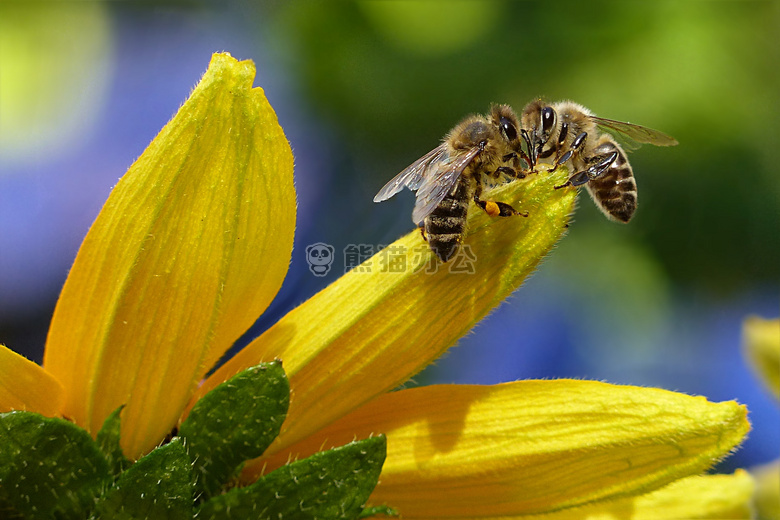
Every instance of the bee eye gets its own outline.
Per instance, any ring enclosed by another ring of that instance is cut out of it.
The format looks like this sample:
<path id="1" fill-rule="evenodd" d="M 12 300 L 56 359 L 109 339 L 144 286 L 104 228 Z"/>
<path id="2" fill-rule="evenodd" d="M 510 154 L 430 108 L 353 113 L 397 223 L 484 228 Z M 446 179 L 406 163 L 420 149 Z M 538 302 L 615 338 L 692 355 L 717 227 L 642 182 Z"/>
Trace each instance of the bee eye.
<path id="1" fill-rule="evenodd" d="M 501 130 L 509 142 L 514 141 L 518 138 L 517 130 L 514 124 L 509 119 L 505 117 L 501 117 L 500 120 Z"/>
<path id="2" fill-rule="evenodd" d="M 544 107 L 541 112 L 542 134 L 548 137 L 556 120 L 555 111 L 550 107 Z"/>

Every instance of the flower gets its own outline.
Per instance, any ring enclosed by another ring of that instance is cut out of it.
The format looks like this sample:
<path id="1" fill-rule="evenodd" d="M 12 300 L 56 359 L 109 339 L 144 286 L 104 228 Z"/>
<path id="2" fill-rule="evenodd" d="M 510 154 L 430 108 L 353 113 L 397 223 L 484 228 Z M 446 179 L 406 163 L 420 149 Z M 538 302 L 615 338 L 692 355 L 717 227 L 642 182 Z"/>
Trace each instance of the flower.
<path id="1" fill-rule="evenodd" d="M 665 485 L 702 472 L 740 443 L 749 428 L 744 407 L 732 402 L 718 403 L 671 392 L 585 381 L 524 381 L 492 386 L 436 386 L 390 392 L 440 355 L 518 287 L 565 231 L 577 194 L 572 190 L 553 190 L 567 172 L 542 172 L 500 188 L 492 194 L 529 212 L 530 217 L 493 220 L 482 212 L 472 212 L 466 243 L 474 260 L 461 275 L 437 263 L 416 231 L 393 243 L 405 268 L 396 273 L 382 268 L 383 251 L 305 302 L 209 376 L 209 369 L 269 305 L 282 283 L 291 256 L 295 216 L 291 149 L 261 89 L 252 87 L 255 66 L 218 53 L 185 104 L 118 183 L 84 241 L 58 301 L 47 340 L 42 368 L 0 347 L 0 411 L 22 409 L 66 417 L 95 435 L 107 417 L 122 404 L 121 446 L 126 456 L 136 460 L 159 444 L 206 392 L 245 368 L 281 358 L 291 386 L 290 406 L 280 434 L 263 456 L 245 464 L 245 482 L 297 458 L 376 433 L 387 433 L 387 458 L 370 504 L 395 506 L 405 518 L 510 518 L 610 504 L 638 511 L 670 499 Z M 744 489 L 744 473 L 731 476 L 694 478 L 675 485 L 688 490 Z"/>
<path id="2" fill-rule="evenodd" d="M 776 398 L 780 399 L 780 319 L 765 319 L 755 316 L 749 316 L 743 323 L 743 353 L 752 366 L 756 374 L 766 387 Z M 754 507 L 758 519 L 771 519 L 780 518 L 780 458 L 771 462 L 749 469 L 756 482 L 754 497 Z"/>
<path id="3" fill-rule="evenodd" d="M 755 316 L 751 316 L 746 319 L 743 327 L 744 345 L 744 353 L 756 373 L 775 397 L 780 400 L 780 319 L 766 320 Z"/>
<path id="4" fill-rule="evenodd" d="M 113 410 L 125 403 L 122 448 L 133 459 L 154 447 L 175 424 L 202 376 L 264 310 L 280 287 L 291 256 L 295 217 L 291 151 L 274 113 L 260 89 L 250 89 L 255 67 L 249 62 L 238 63 L 226 56 L 216 56 L 210 69 L 177 114 L 117 184 L 82 245 L 58 301 L 47 338 L 42 372 L 28 366 L 25 370 L 48 382 L 52 378 L 62 385 L 62 392 L 37 395 L 40 401 L 63 402 L 58 411 L 94 434 Z M 51 408 L 38 408 L 35 400 L 26 408 L 51 412 Z M 13 371 L 3 376 L 13 382 Z"/>

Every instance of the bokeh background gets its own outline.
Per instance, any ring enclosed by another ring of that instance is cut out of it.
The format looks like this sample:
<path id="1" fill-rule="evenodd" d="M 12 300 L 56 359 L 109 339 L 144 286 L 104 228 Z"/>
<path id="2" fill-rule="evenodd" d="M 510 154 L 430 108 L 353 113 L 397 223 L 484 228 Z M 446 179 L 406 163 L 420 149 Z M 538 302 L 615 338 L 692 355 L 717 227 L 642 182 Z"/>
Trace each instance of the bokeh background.
<path id="1" fill-rule="evenodd" d="M 659 128 L 680 140 L 677 148 L 642 147 L 630 156 L 641 194 L 639 210 L 629 226 L 607 222 L 583 192 L 572 229 L 533 277 L 443 359 L 409 384 L 447 382 L 488 384 L 519 379 L 573 377 L 659 387 L 748 404 L 754 429 L 744 447 L 717 468 L 724 471 L 769 461 L 780 454 L 778 405 L 754 377 L 741 352 L 741 323 L 746 315 L 780 315 L 780 178 L 778 153 L 780 118 L 780 2 L 533 2 L 437 0 L 422 2 L 163 2 L 0 2 L 0 342 L 40 362 L 49 318 L 77 248 L 114 184 L 177 109 L 207 67 L 212 51 L 226 51 L 257 63 L 257 79 L 275 108 L 295 153 L 299 210 L 293 262 L 279 298 L 240 343 L 262 332 L 284 313 L 344 273 L 344 248 L 351 243 L 378 247 L 411 230 L 412 193 L 406 192 L 378 206 L 371 198 L 388 179 L 429 150 L 464 114 L 486 111 L 493 101 L 521 107 L 532 98 L 573 99 L 603 116 Z M 337 254 L 331 273 L 322 279 L 308 272 L 304 247 L 317 241 L 332 244 Z"/>

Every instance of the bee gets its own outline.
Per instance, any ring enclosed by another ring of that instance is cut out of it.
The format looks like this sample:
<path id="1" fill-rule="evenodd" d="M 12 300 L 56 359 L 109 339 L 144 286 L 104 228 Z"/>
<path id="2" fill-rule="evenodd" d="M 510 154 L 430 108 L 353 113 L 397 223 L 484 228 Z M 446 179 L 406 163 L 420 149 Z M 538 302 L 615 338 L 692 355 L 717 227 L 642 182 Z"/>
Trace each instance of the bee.
<path id="1" fill-rule="evenodd" d="M 374 197 L 374 202 L 380 202 L 388 199 L 406 187 L 416 192 L 416 200 L 411 219 L 419 225 L 430 248 L 442 262 L 447 262 L 459 249 L 465 230 L 469 205 L 471 199 L 491 216 L 507 217 L 519 214 L 525 216 L 506 203 L 481 199 L 483 187 L 502 178 L 509 179 L 521 178 L 525 176 L 520 160 L 521 141 L 518 133 L 519 121 L 513 110 L 508 105 L 494 105 L 486 116 L 474 115 L 465 118 L 446 135 L 441 144 L 413 163 L 388 182 Z"/>
<path id="2" fill-rule="evenodd" d="M 534 100 L 524 108 L 521 115 L 521 135 L 527 146 L 529 160 L 534 168 L 540 159 L 549 159 L 554 169 L 570 160 L 573 172 L 565 183 L 554 188 L 559 189 L 569 186 L 585 186 L 596 205 L 609 219 L 626 223 L 632 218 L 637 206 L 637 189 L 635 179 L 625 151 L 609 132 L 617 133 L 631 142 L 652 144 L 658 146 L 672 146 L 678 144 L 677 140 L 659 131 L 634 124 L 596 117 L 586 108 L 569 100 L 548 104 L 541 100 Z"/>

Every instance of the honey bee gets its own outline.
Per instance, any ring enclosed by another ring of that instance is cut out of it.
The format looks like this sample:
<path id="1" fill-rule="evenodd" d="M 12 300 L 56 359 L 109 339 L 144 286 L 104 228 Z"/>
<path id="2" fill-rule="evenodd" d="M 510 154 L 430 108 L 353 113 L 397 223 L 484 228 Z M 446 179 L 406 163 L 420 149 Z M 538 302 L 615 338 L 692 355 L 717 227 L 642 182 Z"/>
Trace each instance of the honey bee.
<path id="1" fill-rule="evenodd" d="M 457 252 L 464 235 L 470 199 L 490 215 L 506 217 L 521 214 L 509 204 L 481 199 L 483 187 L 502 178 L 507 179 L 521 178 L 525 176 L 521 167 L 519 121 L 513 110 L 508 105 L 494 105 L 486 116 L 472 115 L 463 120 L 449 132 L 440 145 L 413 163 L 388 182 L 374 197 L 374 202 L 380 202 L 388 199 L 406 187 L 416 192 L 416 201 L 411 219 L 420 226 L 430 248 L 442 262 L 446 262 Z"/>
<path id="2" fill-rule="evenodd" d="M 541 100 L 534 100 L 525 107 L 521 116 L 521 134 L 527 145 L 529 160 L 534 168 L 540 159 L 549 159 L 554 169 L 570 160 L 573 172 L 565 183 L 554 189 L 584 185 L 598 208 L 610 219 L 626 223 L 632 218 L 637 206 L 637 189 L 635 179 L 625 151 L 609 132 L 616 133 L 631 142 L 652 144 L 658 146 L 672 146 L 678 144 L 677 140 L 659 131 L 634 124 L 596 117 L 586 108 L 569 100 L 548 104 Z"/>

